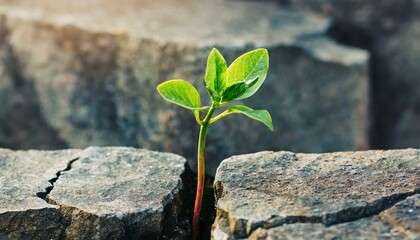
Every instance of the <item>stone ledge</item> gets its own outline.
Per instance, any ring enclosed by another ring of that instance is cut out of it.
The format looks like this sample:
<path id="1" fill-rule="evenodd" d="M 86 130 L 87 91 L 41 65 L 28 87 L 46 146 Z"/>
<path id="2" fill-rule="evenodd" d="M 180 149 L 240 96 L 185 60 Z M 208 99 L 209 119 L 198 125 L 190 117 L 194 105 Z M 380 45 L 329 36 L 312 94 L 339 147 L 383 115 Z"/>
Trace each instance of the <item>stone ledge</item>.
<path id="1" fill-rule="evenodd" d="M 297 154 L 289 152 L 265 152 L 231 157 L 223 162 L 216 175 L 215 186 L 217 213 L 212 232 L 212 239 L 322 239 L 329 238 L 352 239 L 356 238 L 371 239 L 385 238 L 398 239 L 417 239 L 420 235 L 420 149 L 328 153 L 322 154 Z M 154 239 L 161 237 L 168 239 L 188 239 L 188 232 L 177 231 L 180 212 L 187 207 L 183 205 L 180 193 L 183 187 L 180 175 L 184 172 L 186 160 L 173 154 L 123 147 L 92 147 L 83 150 L 39 151 L 15 151 L 0 149 L 0 239 L 138 239 Z"/>
<path id="2" fill-rule="evenodd" d="M 320 154 L 296 154 L 289 152 L 263 152 L 247 155 L 235 156 L 224 161 L 219 168 L 215 180 L 215 187 L 217 206 L 217 214 L 212 233 L 213 239 L 234 239 L 239 238 L 262 239 L 322 239 L 329 238 L 352 239 L 356 238 L 373 239 L 388 237 L 403 239 L 413 239 L 420 236 L 420 203 L 419 199 L 420 187 L 420 150 L 408 149 L 404 150 L 354 152 L 343 152 Z"/>
<path id="3" fill-rule="evenodd" d="M 78 157 L 80 151 L 76 150 L 50 151 L 13 151 L 0 148 L 0 239 L 55 239 L 62 234 L 62 218 L 58 210 L 58 206 L 49 204 L 37 196 L 37 194 L 52 186 L 49 180 L 55 178 L 57 172 L 66 168 L 68 162 Z"/>
<path id="4" fill-rule="evenodd" d="M 85 150 L 39 151 L 20 151 L 0 150 L 0 182 L 2 187 L 0 191 L 0 238 L 11 239 L 122 239 L 155 238 L 173 232 L 176 226 L 181 208 L 180 192 L 183 186 L 181 178 L 186 160 L 174 154 L 162 153 L 139 149 L 119 147 L 109 147 L 105 148 L 91 147 Z"/>

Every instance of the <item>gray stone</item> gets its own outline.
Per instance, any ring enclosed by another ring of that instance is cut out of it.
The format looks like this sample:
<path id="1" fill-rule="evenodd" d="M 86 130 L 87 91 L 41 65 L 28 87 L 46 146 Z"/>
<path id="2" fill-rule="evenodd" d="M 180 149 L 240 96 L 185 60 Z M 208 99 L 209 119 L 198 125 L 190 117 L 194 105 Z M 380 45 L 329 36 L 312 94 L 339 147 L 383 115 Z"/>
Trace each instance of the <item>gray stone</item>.
<path id="1" fill-rule="evenodd" d="M 82 148 L 92 145 L 125 145 L 173 152 L 186 156 L 194 170 L 198 129 L 190 112 L 167 103 L 158 95 L 155 89 L 158 84 L 168 79 L 183 78 L 191 82 L 205 95 L 203 80 L 207 54 L 213 46 L 217 46 L 230 62 L 244 52 L 257 47 L 265 47 L 269 49 L 271 66 L 267 82 L 254 98 L 246 101 L 250 107 L 268 109 L 272 114 L 276 131 L 273 135 L 263 126 L 241 116 L 232 116 L 210 127 L 207 147 L 208 171 L 213 172 L 220 161 L 230 155 L 266 149 L 287 149 L 295 151 L 312 152 L 361 149 L 367 147 L 366 127 L 367 121 L 367 55 L 365 51 L 340 46 L 326 37 L 329 22 L 324 18 L 303 12 L 280 9 L 277 5 L 253 2 L 188 0 L 176 1 L 166 0 L 158 4 L 151 0 L 129 0 L 118 2 L 108 0 L 76 1 L 69 2 L 36 0 L 28 2 L 0 0 L 0 14 L 3 20 L 2 30 L 6 33 L 5 40 L 21 63 L 19 71 L 25 84 L 33 84 L 39 99 L 40 111 L 48 126 L 57 131 L 57 137 L 70 147 Z"/>
<path id="2" fill-rule="evenodd" d="M 130 148 L 104 148 L 92 147 L 83 151 L 78 161 L 74 162 L 70 171 L 63 172 L 55 184 L 53 189 L 48 196 L 49 202 L 59 206 L 65 222 L 69 223 L 65 231 L 65 239 L 156 239 L 175 230 L 181 206 L 180 190 L 182 189 L 182 182 L 180 176 L 184 172 L 185 158 L 172 154 L 168 154 Z"/>
<path id="3" fill-rule="evenodd" d="M 380 218 L 384 223 L 392 228 L 392 232 L 399 233 L 409 238 L 410 239 L 414 239 L 420 235 L 420 196 L 418 193 L 417 195 L 410 197 L 403 201 L 397 204 L 393 207 L 380 213 Z"/>
<path id="4" fill-rule="evenodd" d="M 45 189 L 52 186 L 49 180 L 56 177 L 57 172 L 66 168 L 67 164 L 78 156 L 79 151 L 75 150 L 49 151 L 13 151 L 4 149 L 0 149 L 0 239 L 58 239 L 62 233 L 62 219 L 57 206 L 51 205 L 36 195 L 45 192 Z"/>
<path id="5" fill-rule="evenodd" d="M 232 157 L 222 162 L 216 174 L 215 187 L 217 206 L 217 214 L 212 233 L 213 239 L 232 239 L 237 238 L 266 239 L 330 239 L 336 237 L 340 239 L 376 239 L 388 237 L 399 239 L 413 239 L 420 236 L 419 225 L 420 161 L 420 150 L 409 149 L 405 150 L 327 153 L 323 154 L 296 154 L 289 152 L 266 152 Z"/>
<path id="6" fill-rule="evenodd" d="M 331 18 L 334 26 L 330 32 L 338 41 L 368 49 L 371 53 L 370 67 L 371 79 L 371 106 L 372 113 L 371 128 L 371 147 L 383 149 L 407 148 L 409 147 L 420 148 L 420 86 L 419 82 L 420 72 L 417 64 L 420 60 L 420 44 L 418 40 L 420 36 L 420 0 L 355 0 L 351 1 L 339 0 L 316 0 L 312 1 L 290 0 L 288 5 L 293 9 L 310 9 Z"/>
<path id="7" fill-rule="evenodd" d="M 285 224 L 281 226 L 267 229 L 259 228 L 252 233 L 249 239 L 338 239 L 416 239 L 420 234 L 420 195 L 418 194 L 405 199 L 394 206 L 380 213 L 379 216 L 368 217 L 355 221 L 337 224 L 330 226 L 326 226 L 320 223 L 305 223 Z"/>
<path id="8" fill-rule="evenodd" d="M 376 44 L 373 50 L 377 64 L 375 69 L 377 78 L 375 85 L 378 89 L 375 96 L 377 122 L 376 127 L 380 137 L 375 142 L 382 142 L 382 147 L 389 148 L 402 148 L 413 147 L 420 148 L 420 70 L 417 64 L 420 60 L 420 21 L 420 17 L 415 21 L 404 24 L 404 27 L 395 34 L 383 39 Z"/>
<path id="9" fill-rule="evenodd" d="M 174 233 L 178 234 L 176 239 L 184 239 L 188 234 L 188 229 L 180 230 L 179 216 L 183 207 L 181 193 L 183 186 L 181 178 L 186 160 L 178 155 L 131 148 L 117 147 L 100 148 L 91 147 L 85 150 L 35 151 L 15 151 L 0 149 L 0 239 L 152 239 L 172 237 Z"/>
<path id="10" fill-rule="evenodd" d="M 32 148 L 39 149 L 50 149 L 65 148 L 66 144 L 58 138 L 55 130 L 45 122 L 41 113 L 37 94 L 32 83 L 25 83 L 22 75 L 19 59 L 17 59 L 9 43 L 6 41 L 8 33 L 4 27 L 5 21 L 0 18 L 0 62 L 5 63 L 0 65 L 0 101 L 2 106 L 0 109 L 0 147 L 26 149 Z"/>
<path id="11" fill-rule="evenodd" d="M 290 0 L 288 5 L 293 8 L 301 9 L 302 8 L 310 9 L 317 12 L 330 16 L 336 21 L 347 26 L 353 26 L 377 37 L 380 36 L 394 33 L 398 29 L 402 27 L 407 22 L 414 18 L 418 17 L 420 12 L 420 2 L 417 0 L 356 0 L 349 1 L 343 0 L 314 0 L 310 1 L 298 0 Z"/>

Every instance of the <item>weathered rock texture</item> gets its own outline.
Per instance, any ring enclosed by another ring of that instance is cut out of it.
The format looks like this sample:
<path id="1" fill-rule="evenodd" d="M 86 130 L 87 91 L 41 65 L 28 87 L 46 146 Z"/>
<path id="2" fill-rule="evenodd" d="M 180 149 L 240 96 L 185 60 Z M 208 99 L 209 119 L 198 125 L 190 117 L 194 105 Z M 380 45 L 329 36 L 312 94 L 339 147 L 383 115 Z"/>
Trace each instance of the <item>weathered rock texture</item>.
<path id="1" fill-rule="evenodd" d="M 0 187 L 0 239 L 156 239 L 173 233 L 178 226 L 178 219 L 182 206 L 181 192 L 182 186 L 181 175 L 184 171 L 185 159 L 176 155 L 131 148 L 113 147 L 104 148 L 92 147 L 85 150 L 43 151 L 20 151 L 0 150 Z"/>
<path id="2" fill-rule="evenodd" d="M 316 0 L 312 1 L 290 0 L 287 5 L 292 8 L 297 9 L 308 8 L 331 18 L 333 27 L 330 31 L 335 38 L 344 43 L 366 48 L 371 54 L 370 66 L 371 78 L 372 118 L 371 146 L 377 148 L 395 148 L 420 147 L 420 71 L 417 64 L 420 60 L 420 10 L 420 1 L 416 0 L 355 0 L 351 1 L 341 0 Z"/>
<path id="3" fill-rule="evenodd" d="M 173 231 L 176 226 L 169 226 L 175 224 L 180 210 L 180 192 L 182 185 L 180 176 L 184 170 L 185 160 L 177 155 L 160 153 L 129 148 L 89 148 L 83 152 L 79 160 L 73 163 L 71 171 L 64 172 L 57 181 L 54 188 L 48 196 L 49 201 L 60 206 L 64 216 L 69 218 L 70 225 L 66 228 L 66 238 L 71 239 L 79 238 L 90 239 L 94 238 L 105 239 L 137 239 L 141 237 L 145 239 L 156 239 L 166 226 L 168 231 Z"/>
<path id="4" fill-rule="evenodd" d="M 17 63 L 15 71 L 21 73 L 19 80 L 22 86 L 33 86 L 32 96 L 39 102 L 40 120 L 47 127 L 52 129 L 51 138 L 61 139 L 64 145 L 81 148 L 91 145 L 124 145 L 149 148 L 179 153 L 189 158 L 193 167 L 198 129 L 190 112 L 167 103 L 159 97 L 155 89 L 158 84 L 171 78 L 183 78 L 193 83 L 204 94 L 203 78 L 207 55 L 213 46 L 218 47 L 230 62 L 244 52 L 257 47 L 269 48 L 271 65 L 269 75 L 264 86 L 255 97 L 247 102 L 251 107 L 268 109 L 272 113 L 276 134 L 270 134 L 263 126 L 246 119 L 240 119 L 241 124 L 236 124 L 240 116 L 232 116 L 212 127 L 208 141 L 209 170 L 213 172 L 221 160 L 234 154 L 267 149 L 288 149 L 296 151 L 315 152 L 366 148 L 367 74 L 367 55 L 364 51 L 341 46 L 326 37 L 329 22 L 324 18 L 303 12 L 280 9 L 277 5 L 252 2 L 204 1 L 187 0 L 177 1 L 127 0 L 118 2 L 109 0 L 77 1 L 16 1 L 0 0 L 0 27 L 3 35 L 0 46 L 10 48 Z M 15 81 L 15 77 L 6 75 L 1 81 Z M 9 62 L 6 57 L 0 64 Z M 288 139 L 280 142 L 276 139 Z"/>
<path id="5" fill-rule="evenodd" d="M 216 174 L 215 187 L 217 206 L 217 214 L 212 233 L 213 239 L 233 239 L 238 238 L 263 239 L 383 239 L 417 239 L 420 235 L 420 150 L 409 149 L 407 150 L 351 152 L 344 152 L 321 154 L 296 154 L 289 152 L 262 152 L 248 155 L 236 156 L 222 162 Z"/>
<path id="6" fill-rule="evenodd" d="M 420 11 L 417 20 L 405 24 L 394 34 L 383 39 L 373 46 L 373 57 L 376 61 L 372 62 L 373 70 L 375 74 L 375 85 L 377 90 L 374 96 L 376 124 L 374 125 L 378 134 L 375 140 L 375 144 L 385 148 L 402 148 L 413 147 L 420 148 L 420 70 L 417 63 L 420 63 L 420 21 Z M 418 5 L 420 10 L 420 1 Z"/>
<path id="7" fill-rule="evenodd" d="M 4 149 L 0 149 L 0 239 L 57 239 L 62 233 L 62 217 L 57 206 L 46 203 L 43 199 L 39 198 L 37 194 L 52 186 L 49 180 L 55 178 L 57 172 L 66 168 L 68 162 L 78 157 L 79 151 L 74 150 L 52 151 L 13 151 Z"/>

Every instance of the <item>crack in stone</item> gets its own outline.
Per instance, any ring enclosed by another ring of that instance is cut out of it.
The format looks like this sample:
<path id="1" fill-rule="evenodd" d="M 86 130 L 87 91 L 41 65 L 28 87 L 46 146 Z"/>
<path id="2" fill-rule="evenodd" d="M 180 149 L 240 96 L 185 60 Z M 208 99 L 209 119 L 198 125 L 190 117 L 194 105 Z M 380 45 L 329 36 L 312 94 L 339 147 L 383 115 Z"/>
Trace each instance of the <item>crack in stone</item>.
<path id="1" fill-rule="evenodd" d="M 73 159 L 67 163 L 67 164 L 66 168 L 57 172 L 55 177 L 47 181 L 51 184 L 47 188 L 46 186 L 45 191 L 39 192 L 36 193 L 36 196 L 42 199 L 48 203 L 51 204 L 51 200 L 50 202 L 47 197 L 49 193 L 53 190 L 55 182 L 57 181 L 64 171 L 65 172 L 71 170 L 72 166 L 73 163 L 79 159 L 79 158 L 80 157 Z"/>
<path id="2" fill-rule="evenodd" d="M 247 223 L 247 232 L 246 236 L 234 234 L 236 238 L 250 237 L 254 231 L 259 228 L 268 229 L 281 226 L 285 224 L 306 223 L 318 223 L 323 224 L 327 227 L 348 222 L 356 221 L 361 219 L 375 216 L 384 211 L 392 207 L 411 196 L 418 194 L 420 194 L 420 188 L 411 192 L 399 193 L 384 197 L 364 206 L 347 208 L 333 213 L 329 213 L 321 215 L 309 216 L 289 216 L 283 217 L 274 215 L 266 221 L 261 221 L 254 223 Z"/>

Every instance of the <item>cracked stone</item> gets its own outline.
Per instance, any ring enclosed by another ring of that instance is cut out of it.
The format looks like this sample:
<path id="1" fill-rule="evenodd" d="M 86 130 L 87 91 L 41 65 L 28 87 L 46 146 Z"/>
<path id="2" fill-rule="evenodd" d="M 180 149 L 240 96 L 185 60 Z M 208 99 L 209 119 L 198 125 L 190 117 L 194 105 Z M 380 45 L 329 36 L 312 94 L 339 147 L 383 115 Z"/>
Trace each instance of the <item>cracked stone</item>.
<path id="1" fill-rule="evenodd" d="M 0 239 L 58 239 L 62 233 L 62 218 L 57 206 L 51 205 L 47 203 L 42 199 L 36 196 L 38 192 L 44 192 L 46 188 L 51 187 L 49 180 L 55 177 L 57 172 L 66 168 L 68 162 L 76 158 L 79 150 L 46 151 L 13 151 L 5 149 L 0 149 Z"/>
<path id="2" fill-rule="evenodd" d="M 177 153 L 188 158 L 191 169 L 195 169 L 195 154 L 198 129 L 190 112 L 167 103 L 155 91 L 157 85 L 166 80 L 182 77 L 198 87 L 203 96 L 207 95 L 203 82 L 207 56 L 212 46 L 217 46 L 230 62 L 244 52 L 257 47 L 267 47 L 270 53 L 270 72 L 265 83 L 253 99 L 247 100 L 247 104 L 256 109 L 267 109 L 271 112 L 276 131 L 270 135 L 264 126 L 240 116 L 230 116 L 212 127 L 207 152 L 209 161 L 206 169 L 213 173 L 221 160 L 231 155 L 266 149 L 290 149 L 294 151 L 316 152 L 359 149 L 367 147 L 366 129 L 367 109 L 367 67 L 368 55 L 365 51 L 340 45 L 328 38 L 326 33 L 330 24 L 327 19 L 310 13 L 283 9 L 275 4 L 265 4 L 249 1 L 164 0 L 158 3 L 151 0 L 126 0 L 122 3 L 109 0 L 46 1 L 42 0 L 22 1 L 0 0 L 0 32 L 3 36 L 0 46 L 8 46 L 19 63 L 22 85 L 32 84 L 39 103 L 40 112 L 47 126 L 56 131 L 51 133 L 72 148 L 83 148 L 93 145 L 106 146 L 110 145 L 142 147 Z M 0 61 L 0 65 L 10 62 L 7 56 Z M 287 137 L 288 141 L 275 141 L 283 136 Z M 231 141 L 235 137 L 243 141 Z M 229 14 L 220 14 L 227 9 Z M 238 120 L 244 124 L 235 124 Z"/>
<path id="3" fill-rule="evenodd" d="M 364 239 L 377 239 L 381 237 L 395 237 L 395 239 L 413 239 L 420 236 L 419 229 L 420 157 L 420 150 L 409 149 L 403 150 L 328 153 L 322 154 L 297 154 L 289 152 L 263 152 L 233 157 L 223 161 L 216 174 L 215 187 L 217 206 L 217 216 L 211 233 L 214 239 L 230 239 L 250 237 L 252 239 L 305 239 L 309 237 L 319 239 L 338 237 L 344 239 L 352 239 L 360 237 Z"/>
<path id="4" fill-rule="evenodd" d="M 182 205 L 181 193 L 182 187 L 181 175 L 184 171 L 185 159 L 174 154 L 154 152 L 148 150 L 119 147 L 91 147 L 85 150 L 38 151 L 16 151 L 0 149 L 0 239 L 147 239 L 160 237 L 164 238 L 174 232 L 180 233 L 177 239 L 183 239 L 189 232 L 177 229 Z"/>
<path id="5" fill-rule="evenodd" d="M 182 182 L 180 176 L 184 172 L 185 159 L 177 155 L 122 147 L 106 148 L 90 147 L 82 152 L 79 159 L 72 164 L 71 170 L 63 172 L 56 182 L 48 197 L 50 203 L 60 206 L 60 211 L 67 225 L 65 232 L 65 239 L 155 239 L 175 231 L 181 206 L 180 192 L 182 188 Z"/>
<path id="6" fill-rule="evenodd" d="M 420 236 L 420 195 L 418 194 L 405 199 L 394 206 L 380 213 L 379 216 L 368 217 L 355 221 L 337 224 L 329 227 L 319 223 L 306 223 L 286 224 L 281 226 L 268 229 L 259 228 L 250 235 L 249 239 L 294 239 L 305 239 L 309 236 L 313 239 L 341 239 L 345 240 L 358 239 L 415 239 Z"/>

